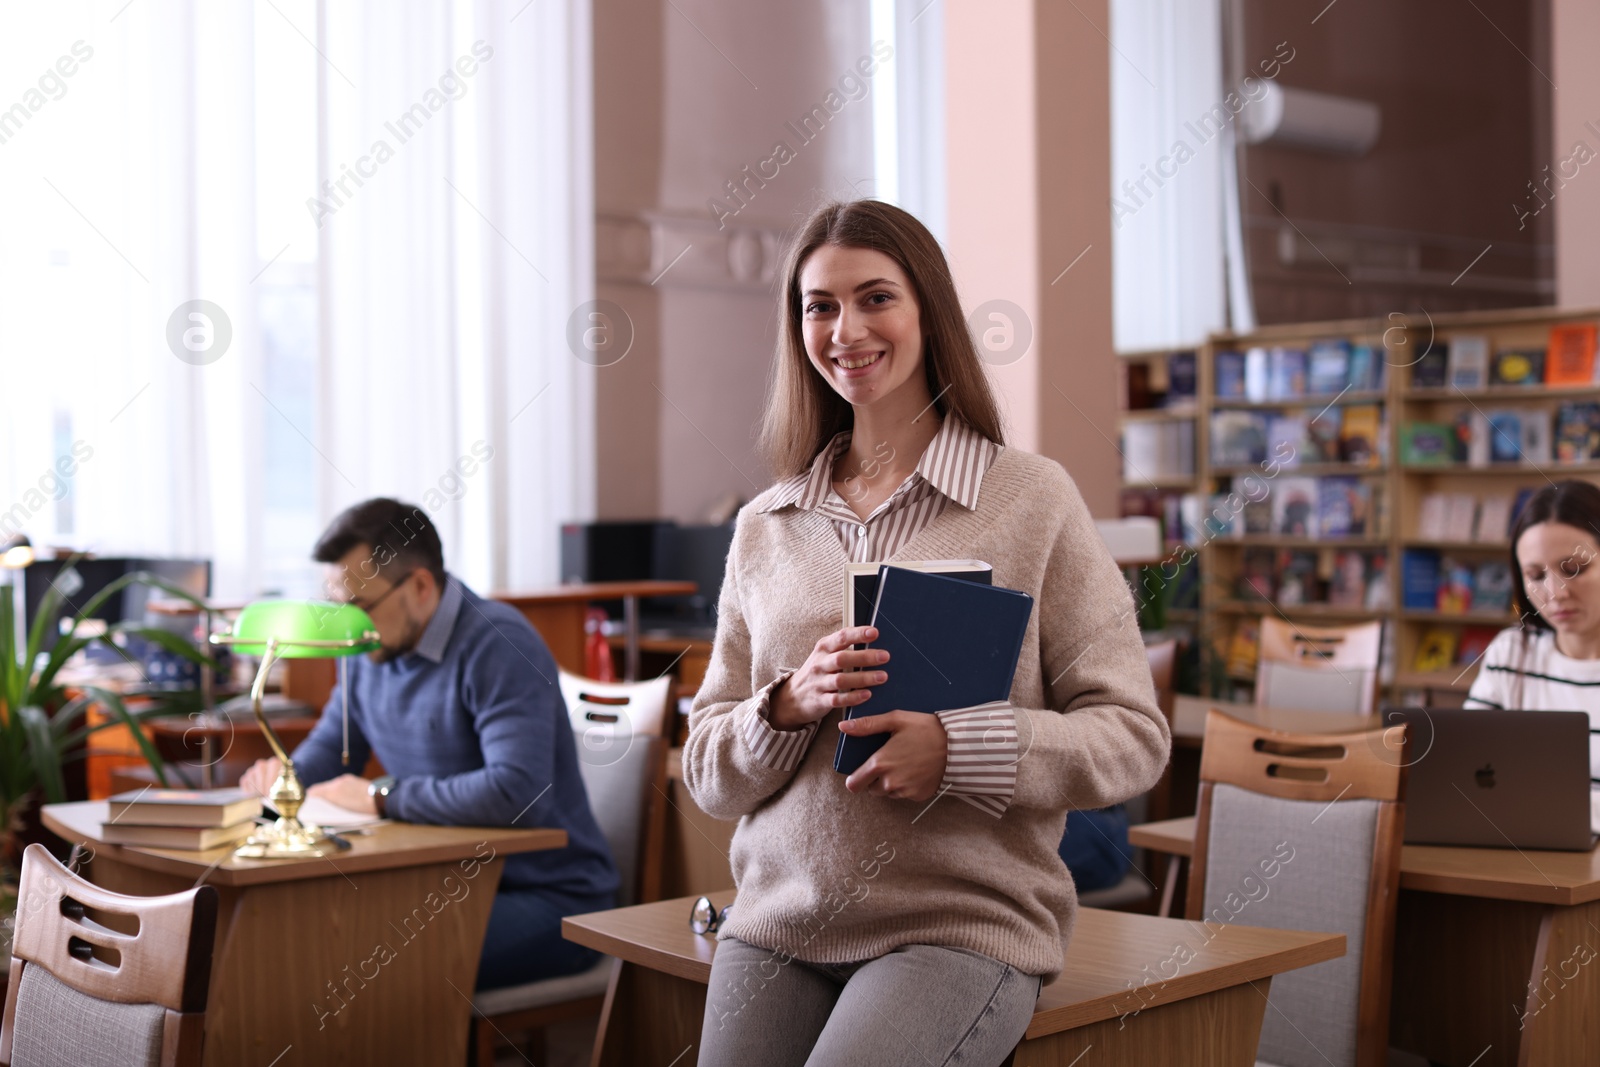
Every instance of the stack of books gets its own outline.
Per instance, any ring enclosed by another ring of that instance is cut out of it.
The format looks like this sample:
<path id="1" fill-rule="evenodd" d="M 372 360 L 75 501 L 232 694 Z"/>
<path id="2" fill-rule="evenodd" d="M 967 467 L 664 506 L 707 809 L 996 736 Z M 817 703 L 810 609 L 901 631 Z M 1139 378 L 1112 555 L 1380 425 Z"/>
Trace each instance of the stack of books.
<path id="1" fill-rule="evenodd" d="M 196 790 L 146 788 L 115 795 L 109 799 L 107 820 L 102 826 L 101 839 L 109 843 L 148 847 L 201 850 L 235 844 L 249 836 L 263 807 L 261 798 L 235 788 Z"/>

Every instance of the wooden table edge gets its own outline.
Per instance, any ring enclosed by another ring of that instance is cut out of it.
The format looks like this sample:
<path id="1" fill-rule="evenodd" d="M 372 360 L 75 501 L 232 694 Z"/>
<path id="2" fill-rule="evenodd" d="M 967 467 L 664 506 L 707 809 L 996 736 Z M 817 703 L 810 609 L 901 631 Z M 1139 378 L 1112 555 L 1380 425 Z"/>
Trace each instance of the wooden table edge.
<path id="1" fill-rule="evenodd" d="M 326 877 L 454 861 L 480 857 L 461 854 L 462 843 L 442 844 L 398 851 L 350 853 L 342 852 L 321 859 L 284 861 L 252 861 L 253 866 L 234 868 L 220 866 L 207 870 L 206 883 L 230 888 L 290 881 L 308 877 Z M 105 858 L 137 868 L 185 877 L 194 877 L 198 870 L 228 856 L 232 847 L 193 851 L 149 848 L 108 843 L 80 831 L 56 817 L 49 804 L 40 808 L 42 824 L 71 845 L 83 841 Z M 444 829 L 476 831 L 483 841 L 494 849 L 494 859 L 516 853 L 563 848 L 567 843 L 566 831 L 551 828 L 451 827 Z M 326 865 L 312 873 L 308 864 Z M 402 824 L 421 828 L 429 824 Z"/>
<path id="2" fill-rule="evenodd" d="M 1448 874 L 1427 870 L 1408 869 L 1403 857 L 1400 885 L 1402 889 L 1462 896 L 1561 906 L 1573 906 L 1600 899 L 1600 880 L 1578 885 L 1538 884 L 1452 873 Z M 1177 818 L 1129 827 L 1129 843 L 1134 846 L 1169 855 L 1191 857 L 1195 816 Z M 1434 846 L 1402 846 L 1406 851 Z"/>

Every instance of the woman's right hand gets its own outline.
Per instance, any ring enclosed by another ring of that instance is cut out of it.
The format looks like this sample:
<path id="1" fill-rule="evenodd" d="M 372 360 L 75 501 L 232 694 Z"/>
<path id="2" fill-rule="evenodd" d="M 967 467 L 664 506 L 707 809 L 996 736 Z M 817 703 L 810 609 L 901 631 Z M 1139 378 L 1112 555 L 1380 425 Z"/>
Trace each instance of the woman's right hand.
<path id="1" fill-rule="evenodd" d="M 852 645 L 875 640 L 879 632 L 873 627 L 867 626 L 837 631 L 819 639 L 806 662 L 772 691 L 769 722 L 776 729 L 793 730 L 821 720 L 836 708 L 848 708 L 861 703 L 870 695 L 870 687 L 886 680 L 887 674 L 880 670 L 855 670 L 880 666 L 889 659 L 889 652 L 877 649 L 853 650 Z"/>

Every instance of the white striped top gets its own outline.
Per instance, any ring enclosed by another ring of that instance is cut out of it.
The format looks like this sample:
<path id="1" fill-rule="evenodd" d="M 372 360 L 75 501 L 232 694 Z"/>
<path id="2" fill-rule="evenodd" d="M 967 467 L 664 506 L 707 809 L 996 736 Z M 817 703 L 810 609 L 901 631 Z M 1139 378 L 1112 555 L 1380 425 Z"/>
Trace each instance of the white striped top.
<path id="1" fill-rule="evenodd" d="M 954 417 L 947 417 L 921 456 L 913 473 L 863 520 L 833 486 L 834 465 L 851 444 L 851 431 L 840 432 L 819 452 L 810 469 L 780 484 L 762 512 L 788 507 L 817 512 L 830 518 L 850 562 L 890 561 L 903 546 L 952 504 L 974 511 L 984 475 L 1000 455 L 1001 447 Z M 937 713 L 947 733 L 947 768 L 940 788 L 998 818 L 1005 812 L 1015 791 L 1018 738 L 1014 713 L 1009 703 L 1003 701 Z M 796 769 L 818 730 L 815 722 L 795 731 L 779 731 L 769 726 L 770 694 L 793 669 L 784 671 L 761 691 L 757 715 L 750 717 L 745 739 L 759 759 L 776 770 Z M 890 462 L 893 452 L 879 453 L 878 462 Z"/>
<path id="2" fill-rule="evenodd" d="M 1600 660 L 1579 660 L 1565 655 L 1557 649 L 1554 631 L 1512 626 L 1500 632 L 1484 652 L 1480 669 L 1463 706 L 1467 708 L 1564 711 L 1585 711 L 1590 718 L 1591 828 L 1600 834 Z"/>

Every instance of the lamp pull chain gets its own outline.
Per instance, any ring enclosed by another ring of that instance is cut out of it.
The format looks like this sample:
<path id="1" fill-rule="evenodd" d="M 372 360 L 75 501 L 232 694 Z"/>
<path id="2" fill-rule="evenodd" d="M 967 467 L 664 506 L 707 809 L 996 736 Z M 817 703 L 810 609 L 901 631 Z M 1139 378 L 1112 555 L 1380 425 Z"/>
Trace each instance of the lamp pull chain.
<path id="1" fill-rule="evenodd" d="M 343 733 L 342 766 L 348 767 L 350 762 L 349 741 L 349 718 L 348 714 L 349 692 L 347 673 L 344 656 L 335 660 L 342 699 L 342 725 Z"/>

